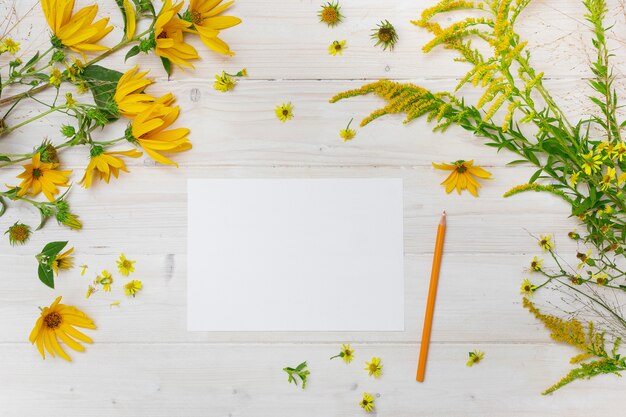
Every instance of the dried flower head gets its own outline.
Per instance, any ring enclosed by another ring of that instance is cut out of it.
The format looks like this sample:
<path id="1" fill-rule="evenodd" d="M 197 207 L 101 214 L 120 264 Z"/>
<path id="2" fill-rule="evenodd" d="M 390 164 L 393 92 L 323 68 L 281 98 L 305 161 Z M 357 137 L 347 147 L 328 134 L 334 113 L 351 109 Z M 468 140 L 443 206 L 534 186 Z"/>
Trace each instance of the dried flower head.
<path id="1" fill-rule="evenodd" d="M 21 245 L 25 244 L 28 240 L 30 236 L 31 232 L 31 228 L 27 225 L 22 223 L 16 222 L 15 224 L 9 227 L 5 234 L 8 234 L 10 244 L 15 246 L 16 245 Z"/>
<path id="2" fill-rule="evenodd" d="M 328 2 L 322 5 L 318 15 L 320 19 L 320 22 L 326 23 L 330 28 L 342 22 L 343 16 L 340 11 L 341 7 L 337 1 L 332 2 Z"/>
<path id="3" fill-rule="evenodd" d="M 52 163 L 56 164 L 59 163 L 59 159 L 57 150 L 48 139 L 47 139 L 42 142 L 42 144 L 37 148 L 36 152 L 40 153 L 40 158 L 41 162 L 48 163 Z"/>
<path id="4" fill-rule="evenodd" d="M 393 25 L 387 20 L 385 20 L 378 24 L 376 28 L 372 30 L 371 38 L 376 41 L 375 46 L 381 46 L 385 50 L 389 49 L 393 50 L 398 39 L 397 33 Z"/>

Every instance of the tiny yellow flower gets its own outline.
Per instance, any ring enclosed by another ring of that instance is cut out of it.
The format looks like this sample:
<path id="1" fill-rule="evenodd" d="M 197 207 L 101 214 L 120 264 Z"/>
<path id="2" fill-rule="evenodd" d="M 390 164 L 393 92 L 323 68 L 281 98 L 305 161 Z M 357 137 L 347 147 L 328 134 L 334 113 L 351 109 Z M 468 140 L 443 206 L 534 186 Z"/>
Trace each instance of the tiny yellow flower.
<path id="1" fill-rule="evenodd" d="M 521 285 L 520 292 L 521 295 L 532 297 L 534 292 L 536 288 L 528 279 L 525 279 L 522 283 Z"/>
<path id="2" fill-rule="evenodd" d="M 376 378 L 380 378 L 382 371 L 381 359 L 376 357 L 374 357 L 369 361 L 371 362 L 365 362 L 366 366 L 364 369 L 368 371 L 369 376 L 373 376 Z"/>
<path id="3" fill-rule="evenodd" d="M 601 159 L 601 155 L 595 154 L 591 151 L 588 153 L 582 155 L 584 161 L 582 167 L 584 172 L 588 175 L 590 175 L 600 170 L 602 163 Z"/>
<path id="4" fill-rule="evenodd" d="M 58 67 L 53 67 L 52 71 L 50 72 L 49 81 L 50 84 L 58 88 L 61 84 L 62 80 L 62 74 Z"/>
<path id="5" fill-rule="evenodd" d="M 117 262 L 119 272 L 124 276 L 129 276 L 130 273 L 134 272 L 134 265 L 137 261 L 128 260 L 123 253 L 120 256 L 119 260 Z"/>
<path id="6" fill-rule="evenodd" d="M 569 232 L 568 233 L 568 237 L 573 240 L 578 240 L 580 239 L 580 235 L 575 229 Z"/>
<path id="7" fill-rule="evenodd" d="M 137 292 L 143 288 L 142 282 L 138 280 L 131 280 L 126 285 L 125 283 L 124 288 L 126 296 L 131 296 L 134 298 Z"/>
<path id="8" fill-rule="evenodd" d="M 248 76 L 247 68 L 243 68 L 237 75 L 239 76 L 246 77 Z"/>
<path id="9" fill-rule="evenodd" d="M 354 356 L 354 351 L 351 347 L 350 344 L 342 344 L 340 353 L 330 358 L 331 360 L 338 357 L 341 357 L 346 364 L 348 364 L 353 360 Z"/>
<path id="10" fill-rule="evenodd" d="M 539 238 L 538 245 L 544 250 L 542 251 L 550 250 L 554 248 L 554 244 L 551 241 L 552 236 L 550 235 L 540 235 L 540 240 Z"/>
<path id="11" fill-rule="evenodd" d="M 580 269 L 589 262 L 587 261 L 589 260 L 592 253 L 592 251 L 590 248 L 586 254 L 585 254 L 578 252 L 576 255 L 577 258 L 581 261 L 579 265 L 578 264 L 577 269 Z"/>
<path id="12" fill-rule="evenodd" d="M 539 259 L 535 256 L 532 261 L 531 260 L 530 267 L 531 271 L 541 271 L 542 269 L 542 261 L 543 263 L 544 259 Z"/>
<path id="13" fill-rule="evenodd" d="M 221 75 L 215 75 L 215 81 L 213 85 L 213 88 L 218 91 L 225 92 L 232 90 L 235 87 L 236 81 L 233 77 L 223 71 Z"/>
<path id="14" fill-rule="evenodd" d="M 359 403 L 362 408 L 367 412 L 371 412 L 375 408 L 374 401 L 374 397 L 369 393 L 365 392 L 362 399 Z"/>
<path id="15" fill-rule="evenodd" d="M 602 286 L 606 284 L 607 284 L 608 280 L 607 279 L 607 274 L 605 273 L 600 273 L 592 275 L 592 279 L 595 280 L 598 285 Z"/>
<path id="16" fill-rule="evenodd" d="M 354 129 L 350 129 L 350 126 L 353 120 L 352 118 L 345 129 L 341 129 L 340 132 L 340 136 L 344 141 L 345 142 L 349 140 L 351 140 L 356 136 L 356 132 Z"/>
<path id="17" fill-rule="evenodd" d="M 616 158 L 619 162 L 623 162 L 622 161 L 626 155 L 626 144 L 625 144 L 621 142 L 614 146 L 612 151 L 611 158 Z"/>
<path id="18" fill-rule="evenodd" d="M 65 96 L 66 98 L 66 105 L 68 108 L 72 108 L 76 107 L 77 102 L 74 98 L 72 94 L 68 92 Z"/>
<path id="19" fill-rule="evenodd" d="M 98 275 L 94 281 L 94 284 L 103 286 L 103 291 L 108 292 L 112 291 L 111 290 L 111 284 L 113 283 L 113 279 L 111 275 L 108 271 L 104 270 L 103 270 L 100 275 Z"/>
<path id="20" fill-rule="evenodd" d="M 15 55 L 20 49 L 20 43 L 15 41 L 11 38 L 5 37 L 0 43 L 0 53 L 7 52 L 8 52 L 13 55 Z"/>
<path id="21" fill-rule="evenodd" d="M 346 45 L 345 47 L 346 42 L 345 40 L 339 41 L 335 40 L 328 48 L 328 53 L 331 55 L 336 56 L 337 54 L 342 55 L 343 50 L 347 49 Z"/>
<path id="22" fill-rule="evenodd" d="M 481 351 L 477 350 L 473 350 L 475 351 L 469 352 L 468 351 L 469 359 L 466 364 L 468 367 L 472 367 L 474 365 L 479 363 L 483 360 L 485 353 Z"/>
<path id="23" fill-rule="evenodd" d="M 287 102 L 289 103 L 284 103 L 281 105 L 277 105 L 275 111 L 276 116 L 281 122 L 285 122 L 292 119 L 294 115 L 293 114 L 293 106 L 291 102 Z"/>
<path id="24" fill-rule="evenodd" d="M 581 173 L 579 170 L 578 172 L 572 173 L 570 176 L 570 183 L 573 185 L 571 186 L 576 186 L 578 182 L 579 178 L 579 176 Z"/>
<path id="25" fill-rule="evenodd" d="M 608 167 L 606 173 L 603 175 L 601 183 L 601 190 L 606 191 L 614 180 L 616 175 L 616 169 L 612 167 Z"/>
<path id="26" fill-rule="evenodd" d="M 318 13 L 319 19 L 320 17 L 320 22 L 326 23 L 327 25 L 331 27 L 336 25 L 342 21 L 343 16 L 340 12 L 341 7 L 339 6 L 338 2 L 329 2 L 322 5 L 321 9 Z"/>

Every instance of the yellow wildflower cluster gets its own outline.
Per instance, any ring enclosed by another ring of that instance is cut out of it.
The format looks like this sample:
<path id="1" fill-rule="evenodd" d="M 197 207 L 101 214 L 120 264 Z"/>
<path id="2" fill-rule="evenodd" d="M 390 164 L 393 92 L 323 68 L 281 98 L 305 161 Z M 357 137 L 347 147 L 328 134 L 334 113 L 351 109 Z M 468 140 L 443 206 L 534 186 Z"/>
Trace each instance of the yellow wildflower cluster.
<path id="1" fill-rule="evenodd" d="M 87 288 L 86 298 L 90 298 L 95 293 L 101 289 L 105 292 L 110 292 L 114 280 L 111 273 L 104 269 Z M 136 261 L 127 259 L 124 254 L 121 254 L 118 260 L 116 261 L 119 273 L 123 276 L 128 276 L 135 271 L 134 265 Z M 141 281 L 137 280 L 131 280 L 123 286 L 126 295 L 134 297 L 138 291 L 142 289 L 143 286 Z"/>

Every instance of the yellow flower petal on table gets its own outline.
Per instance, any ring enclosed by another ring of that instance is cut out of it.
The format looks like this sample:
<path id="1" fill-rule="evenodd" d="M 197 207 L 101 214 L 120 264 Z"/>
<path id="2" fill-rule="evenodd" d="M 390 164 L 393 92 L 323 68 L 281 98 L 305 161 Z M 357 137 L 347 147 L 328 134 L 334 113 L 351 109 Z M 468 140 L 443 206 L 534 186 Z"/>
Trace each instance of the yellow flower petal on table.
<path id="1" fill-rule="evenodd" d="M 138 67 L 137 65 L 124 73 L 118 81 L 113 98 L 115 102 L 119 114 L 127 118 L 132 119 L 138 114 L 146 110 L 157 98 L 144 92 L 145 88 L 152 84 L 153 80 L 145 78 L 149 71 L 138 72 Z"/>
<path id="2" fill-rule="evenodd" d="M 80 182 L 84 188 L 89 188 L 93 182 L 94 176 L 98 179 L 103 180 L 109 184 L 111 173 L 115 178 L 119 178 L 119 171 L 129 172 L 123 160 L 117 156 L 125 156 L 135 158 L 140 157 L 143 153 L 133 149 L 125 151 L 118 151 L 104 152 L 103 148 L 98 146 L 93 146 L 91 153 L 91 159 L 85 170 L 84 175 Z"/>
<path id="3" fill-rule="evenodd" d="M 185 67 L 194 67 L 189 61 L 199 59 L 197 52 L 193 47 L 184 41 L 183 31 L 188 29 L 192 24 L 177 17 L 183 5 L 182 1 L 174 5 L 171 0 L 165 0 L 162 8 L 157 17 L 155 24 L 154 35 L 156 44 L 155 53 L 159 56 L 167 59 L 182 69 Z"/>
<path id="4" fill-rule="evenodd" d="M 116 261 L 118 267 L 119 273 L 123 275 L 124 276 L 129 276 L 130 273 L 134 272 L 134 264 L 137 262 L 132 260 L 127 259 L 123 253 L 122 253 L 119 258 L 120 259 Z"/>
<path id="5" fill-rule="evenodd" d="M 112 275 L 106 270 L 103 270 L 100 275 L 98 275 L 94 281 L 95 286 L 96 285 L 102 285 L 104 293 L 105 292 L 110 292 L 113 281 Z"/>
<path id="6" fill-rule="evenodd" d="M 383 365 L 381 365 L 381 359 L 377 357 L 373 357 L 370 361 L 365 363 L 366 365 L 365 370 L 368 371 L 369 376 L 373 376 L 376 378 L 380 378 L 382 371 Z"/>
<path id="7" fill-rule="evenodd" d="M 126 29 L 125 34 L 127 39 L 129 40 L 133 38 L 135 33 L 136 27 L 136 13 L 131 1 L 129 0 L 124 0 L 123 5 L 126 17 Z"/>
<path id="8" fill-rule="evenodd" d="M 47 163 L 41 162 L 41 154 L 38 152 L 33 155 L 31 163 L 24 165 L 24 172 L 16 177 L 23 180 L 19 185 L 20 189 L 17 194 L 20 197 L 28 194 L 32 196 L 38 195 L 42 191 L 49 201 L 54 201 L 54 196 L 59 193 L 57 186 L 62 187 L 68 187 L 69 176 L 72 170 L 55 170 L 60 165 L 57 163 Z"/>
<path id="9" fill-rule="evenodd" d="M 75 14 L 73 14 L 74 0 L 41 0 L 42 9 L 49 26 L 53 33 L 52 44 L 58 47 L 66 47 L 83 55 L 86 52 L 101 51 L 109 48 L 96 44 L 114 28 L 111 26 L 107 26 L 109 18 L 104 18 L 94 22 L 98 9 L 98 5 L 96 4 L 82 8 Z"/>
<path id="10" fill-rule="evenodd" d="M 74 257 L 70 256 L 74 250 L 74 246 L 63 253 L 57 255 L 50 265 L 54 272 L 58 276 L 60 270 L 68 270 L 74 268 Z"/>
<path id="11" fill-rule="evenodd" d="M 126 296 L 131 296 L 134 298 L 137 292 L 143 288 L 142 282 L 138 280 L 131 280 L 126 285 L 125 283 L 124 288 Z"/>
<path id="12" fill-rule="evenodd" d="M 477 189 L 482 186 L 476 181 L 475 177 L 483 179 L 491 179 L 491 173 L 478 166 L 473 165 L 474 161 L 472 160 L 468 161 L 460 160 L 450 164 L 443 163 L 439 164 L 433 162 L 432 164 L 436 169 L 453 171 L 441 184 L 445 186 L 447 194 L 456 189 L 458 194 L 461 194 L 461 191 L 466 189 L 477 198 L 478 194 Z"/>
<path id="13" fill-rule="evenodd" d="M 294 117 L 293 112 L 293 106 L 291 102 L 287 103 L 285 103 L 276 106 L 275 111 L 276 117 L 282 122 L 286 122 L 287 120 L 291 120 Z"/>
<path id="14" fill-rule="evenodd" d="M 95 329 L 96 327 L 92 320 L 76 307 L 60 304 L 62 296 L 58 296 L 55 300 L 49 307 L 44 307 L 29 336 L 29 341 L 36 346 L 41 355 L 45 359 L 46 350 L 53 358 L 57 355 L 71 362 L 70 356 L 64 350 L 59 343 L 59 339 L 68 347 L 76 351 L 84 352 L 84 348 L 78 341 L 86 343 L 92 343 L 92 339 L 74 328 L 77 327 Z"/>
<path id="15" fill-rule="evenodd" d="M 375 408 L 374 401 L 374 397 L 369 393 L 365 392 L 362 399 L 359 403 L 359 404 L 365 411 L 369 413 L 370 412 Z"/>
<path id="16" fill-rule="evenodd" d="M 221 31 L 237 25 L 241 23 L 241 19 L 233 16 L 220 16 L 235 2 L 231 1 L 221 4 L 223 0 L 190 0 L 189 8 L 187 13 L 190 17 L 194 26 L 187 31 L 198 34 L 205 45 L 214 51 L 222 54 L 231 56 L 234 55 L 229 46 L 222 40 L 218 36 Z"/>
<path id="17" fill-rule="evenodd" d="M 468 367 L 472 367 L 472 366 L 481 362 L 484 358 L 484 352 L 478 350 L 474 350 L 474 351 L 468 353 L 469 357 L 469 359 L 466 364 Z"/>

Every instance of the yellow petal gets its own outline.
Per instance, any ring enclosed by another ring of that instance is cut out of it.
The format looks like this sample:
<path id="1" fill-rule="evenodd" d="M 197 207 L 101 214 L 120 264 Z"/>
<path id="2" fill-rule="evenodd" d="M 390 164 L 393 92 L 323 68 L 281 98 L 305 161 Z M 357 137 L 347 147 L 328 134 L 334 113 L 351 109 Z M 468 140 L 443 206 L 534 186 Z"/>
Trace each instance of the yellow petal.
<path id="1" fill-rule="evenodd" d="M 136 17 L 135 10 L 130 0 L 124 0 L 123 4 L 126 16 L 126 38 L 129 40 L 133 38 L 135 33 L 136 27 Z"/>

